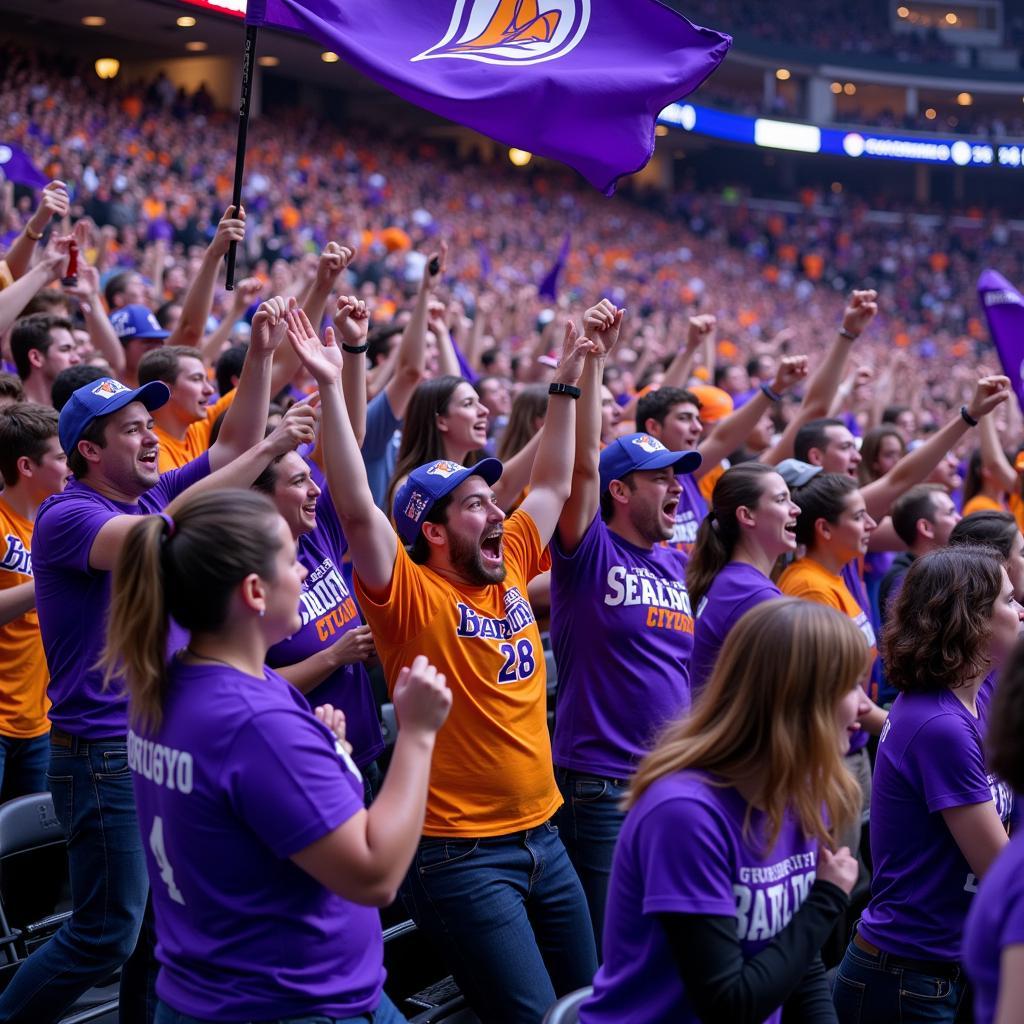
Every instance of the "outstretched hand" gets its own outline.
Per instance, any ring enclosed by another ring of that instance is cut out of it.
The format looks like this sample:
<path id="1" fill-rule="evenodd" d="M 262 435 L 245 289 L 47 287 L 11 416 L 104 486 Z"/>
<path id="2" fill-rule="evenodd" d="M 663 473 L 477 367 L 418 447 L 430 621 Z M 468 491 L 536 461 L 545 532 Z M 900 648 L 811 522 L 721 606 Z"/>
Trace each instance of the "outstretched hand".
<path id="1" fill-rule="evenodd" d="M 333 386 L 340 378 L 342 363 L 342 353 L 337 345 L 333 328 L 328 327 L 322 344 L 304 311 L 293 307 L 288 310 L 286 314 L 288 340 L 306 369 L 314 378 L 322 389 Z"/>
<path id="2" fill-rule="evenodd" d="M 596 343 L 583 335 L 579 335 L 576 325 L 571 320 L 566 322 L 561 358 L 553 378 L 553 382 L 576 386 L 582 374 L 586 356 L 596 351 Z"/>
<path id="3" fill-rule="evenodd" d="M 287 329 L 286 314 L 290 306 L 294 309 L 295 299 L 287 300 L 279 296 L 274 296 L 261 303 L 253 318 L 250 337 L 250 352 L 259 355 L 273 354 L 283 340 Z"/>

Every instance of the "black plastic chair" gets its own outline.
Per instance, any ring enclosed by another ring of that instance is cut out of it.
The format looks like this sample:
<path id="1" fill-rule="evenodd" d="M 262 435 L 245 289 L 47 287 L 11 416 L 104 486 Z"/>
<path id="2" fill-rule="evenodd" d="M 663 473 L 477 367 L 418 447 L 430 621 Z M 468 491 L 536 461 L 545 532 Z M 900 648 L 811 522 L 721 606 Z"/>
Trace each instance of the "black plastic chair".
<path id="1" fill-rule="evenodd" d="M 579 1009 L 581 1005 L 593 992 L 593 988 L 588 986 L 568 994 L 558 999 L 549 1009 L 545 1015 L 542 1024 L 577 1024 L 579 1017 Z"/>

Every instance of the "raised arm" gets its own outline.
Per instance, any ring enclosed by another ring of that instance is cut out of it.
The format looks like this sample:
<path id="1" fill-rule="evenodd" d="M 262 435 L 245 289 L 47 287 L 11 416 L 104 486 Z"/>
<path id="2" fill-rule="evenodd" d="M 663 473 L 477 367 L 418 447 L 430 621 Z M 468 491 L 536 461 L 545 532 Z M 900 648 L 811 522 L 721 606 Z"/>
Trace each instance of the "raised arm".
<path id="1" fill-rule="evenodd" d="M 686 389 L 696 357 L 706 339 L 710 337 L 713 343 L 717 320 L 712 314 L 701 314 L 689 318 L 686 342 L 673 359 L 666 371 L 662 380 L 661 387 L 673 387 Z M 713 371 L 713 367 L 709 367 L 709 372 Z"/>
<path id="2" fill-rule="evenodd" d="M 395 370 L 385 389 L 388 403 L 395 418 L 402 420 L 410 398 L 425 376 L 426 344 L 428 308 L 435 287 L 445 269 L 447 250 L 447 242 L 441 241 L 438 251 L 429 255 L 423 270 L 423 275 L 410 318 L 403 331 L 397 352 Z M 436 273 L 432 273 L 432 267 L 436 267 Z"/>
<path id="3" fill-rule="evenodd" d="M 45 186 L 40 196 L 40 203 L 25 226 L 15 239 L 4 257 L 12 276 L 16 281 L 28 271 L 35 248 L 43 233 L 54 217 L 67 217 L 70 207 L 70 200 L 65 183 L 54 179 Z"/>
<path id="4" fill-rule="evenodd" d="M 125 359 L 124 348 L 109 319 L 100 295 L 100 275 L 96 268 L 85 263 L 80 260 L 78 270 L 78 284 L 65 289 L 70 294 L 74 295 L 78 300 L 90 338 L 96 349 L 106 360 L 114 377 L 121 377 L 125 368 Z"/>
<path id="5" fill-rule="evenodd" d="M 763 387 L 746 403 L 716 424 L 709 435 L 699 446 L 703 461 L 701 467 L 693 474 L 698 480 L 719 465 L 724 458 L 741 446 L 775 399 L 770 397 Z M 807 356 L 788 356 L 779 360 L 775 377 L 768 390 L 780 398 L 807 376 Z"/>
<path id="6" fill-rule="evenodd" d="M 344 354 L 341 376 L 342 390 L 351 425 L 358 445 L 362 447 L 366 431 L 367 390 L 366 385 L 366 354 L 370 315 L 365 303 L 354 296 L 341 296 L 338 300 L 337 307 L 333 321 L 336 337 L 340 339 Z"/>
<path id="7" fill-rule="evenodd" d="M 999 481 L 1005 491 L 1015 493 L 1018 488 L 1018 479 L 1016 471 L 1007 458 L 1000 440 L 994 416 L 985 416 L 979 423 L 979 435 L 983 466 Z M 1013 402 L 1012 396 L 1007 406 L 1012 406 Z"/>
<path id="8" fill-rule="evenodd" d="M 521 507 L 530 515 L 536 525 L 542 544 L 546 545 L 553 534 L 571 490 L 575 447 L 575 401 L 567 394 L 551 394 L 531 479 L 531 488 Z M 584 336 L 579 338 L 574 324 L 570 320 L 566 325 L 562 355 L 551 384 L 576 387 L 582 375 L 587 355 L 595 350 L 595 343 Z"/>
<path id="9" fill-rule="evenodd" d="M 244 242 L 245 226 L 245 209 L 240 207 L 237 218 L 233 215 L 235 207 L 228 207 L 216 230 L 215 236 L 203 255 L 199 270 L 184 296 L 181 316 L 178 323 L 167 340 L 167 345 L 184 345 L 198 347 L 202 341 L 205 333 L 205 326 L 212 307 L 215 286 L 221 262 L 228 250 L 230 242 Z"/>
<path id="10" fill-rule="evenodd" d="M 586 311 L 584 318 L 584 335 L 595 347 L 586 357 L 580 383 L 582 393 L 577 405 L 575 431 L 575 447 L 570 494 L 558 519 L 558 541 L 563 550 L 570 554 L 576 549 L 599 508 L 600 490 L 599 465 L 601 420 L 601 383 L 606 358 L 618 339 L 624 313 L 606 299 Z"/>
<path id="11" fill-rule="evenodd" d="M 333 329 L 329 328 L 322 345 L 303 311 L 288 310 L 288 339 L 306 368 L 317 382 L 320 394 L 324 468 L 336 511 L 350 545 L 352 562 L 363 584 L 370 592 L 381 591 L 390 583 L 398 550 L 398 539 L 387 517 L 375 504 L 368 482 L 365 468 L 344 401 L 341 388 L 342 356 L 336 343 Z"/>
<path id="12" fill-rule="evenodd" d="M 55 277 L 59 275 L 67 260 L 71 236 L 59 237 L 53 236 L 50 240 L 42 257 L 30 270 L 0 292 L 0 335 L 4 334 L 13 324 L 29 301 Z"/>
<path id="13" fill-rule="evenodd" d="M 257 278 L 251 277 L 237 282 L 232 293 L 231 307 L 222 319 L 217 328 L 202 340 L 199 354 L 204 363 L 211 366 L 216 362 L 225 343 L 230 337 L 235 325 L 249 307 L 259 297 L 264 284 Z"/>
<path id="14" fill-rule="evenodd" d="M 448 375 L 462 377 L 462 369 L 458 360 L 452 335 L 449 329 L 446 317 L 446 305 L 435 299 L 428 303 L 427 314 L 428 329 L 433 332 L 437 340 L 438 350 L 438 376 Z"/>
<path id="15" fill-rule="evenodd" d="M 860 489 L 869 514 L 877 520 L 885 515 L 897 497 L 916 484 L 922 482 L 970 427 L 961 413 L 957 413 L 950 421 L 918 447 L 906 455 L 885 475 Z M 988 376 L 978 381 L 975 393 L 965 409 L 970 419 L 981 420 L 1009 398 L 1009 378 L 1002 376 Z"/>

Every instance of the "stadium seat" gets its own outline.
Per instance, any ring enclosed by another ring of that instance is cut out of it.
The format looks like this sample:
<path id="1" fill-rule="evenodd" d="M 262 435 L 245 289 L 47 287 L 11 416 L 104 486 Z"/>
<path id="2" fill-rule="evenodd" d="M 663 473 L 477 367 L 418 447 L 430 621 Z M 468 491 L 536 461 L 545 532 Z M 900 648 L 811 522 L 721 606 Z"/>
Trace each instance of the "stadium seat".
<path id="1" fill-rule="evenodd" d="M 579 1008 L 583 1001 L 593 993 L 593 987 L 586 987 L 559 998 L 549 1009 L 545 1015 L 542 1024 L 576 1024 L 579 1018 Z"/>

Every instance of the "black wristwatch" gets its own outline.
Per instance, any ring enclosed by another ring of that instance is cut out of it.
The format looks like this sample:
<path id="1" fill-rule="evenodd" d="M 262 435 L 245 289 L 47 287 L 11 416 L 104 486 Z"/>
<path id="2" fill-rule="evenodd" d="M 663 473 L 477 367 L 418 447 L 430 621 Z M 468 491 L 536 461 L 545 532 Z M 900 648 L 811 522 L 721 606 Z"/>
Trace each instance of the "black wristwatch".
<path id="1" fill-rule="evenodd" d="M 549 385 L 549 395 L 565 395 L 575 400 L 579 399 L 582 393 L 580 388 L 569 384 L 555 382 Z"/>
<path id="2" fill-rule="evenodd" d="M 343 343 L 341 347 L 344 352 L 352 354 L 361 354 L 366 352 L 369 347 L 369 343 L 366 343 L 360 346 L 351 346 Z"/>

